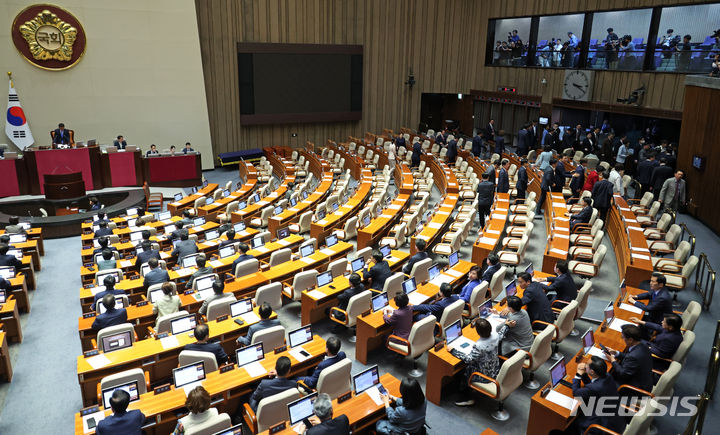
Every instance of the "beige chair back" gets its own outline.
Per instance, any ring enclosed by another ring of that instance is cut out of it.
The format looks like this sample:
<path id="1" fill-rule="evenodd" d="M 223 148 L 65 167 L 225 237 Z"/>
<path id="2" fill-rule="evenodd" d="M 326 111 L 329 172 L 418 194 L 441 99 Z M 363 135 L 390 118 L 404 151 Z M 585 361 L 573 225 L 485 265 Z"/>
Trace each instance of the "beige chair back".
<path id="1" fill-rule="evenodd" d="M 516 352 L 515 354 L 503 363 L 496 378 L 499 388 L 497 400 L 503 401 L 515 390 L 523 383 L 522 369 L 526 354 L 523 352 Z"/>
<path id="2" fill-rule="evenodd" d="M 443 336 L 447 327 L 456 321 L 461 320 L 462 316 L 463 309 L 465 304 L 464 300 L 460 299 L 449 305 L 444 309 L 440 319 L 439 323 L 442 329 Z"/>
<path id="3" fill-rule="evenodd" d="M 256 415 L 258 429 L 258 433 L 266 431 L 272 426 L 278 423 L 289 420 L 289 417 L 287 405 L 291 402 L 299 398 L 300 394 L 297 388 L 292 388 L 282 392 L 262 399 L 258 404 Z"/>
<path id="4" fill-rule="evenodd" d="M 325 393 L 329 395 L 331 399 L 335 399 L 341 395 L 351 390 L 351 378 L 352 360 L 345 358 L 324 369 L 318 377 L 317 388 L 318 393 Z"/>
<path id="5" fill-rule="evenodd" d="M 265 353 L 272 351 L 277 348 L 283 346 L 285 343 L 285 328 L 281 325 L 263 329 L 253 334 L 251 344 L 263 343 L 263 349 Z"/>
<path id="6" fill-rule="evenodd" d="M 410 355 L 413 359 L 417 357 L 434 346 L 434 329 L 437 319 L 434 315 L 430 315 L 414 323 L 409 336 L 410 348 Z"/>
<path id="7" fill-rule="evenodd" d="M 292 255 L 292 250 L 289 248 L 283 248 L 278 250 L 271 253 L 269 262 L 269 266 L 272 267 L 280 265 L 287 262 L 291 261 Z"/>
<path id="8" fill-rule="evenodd" d="M 429 275 L 428 271 L 432 263 L 432 258 L 427 258 L 422 260 L 415 262 L 411 270 L 410 275 L 411 278 L 414 277 L 418 286 L 421 283 L 429 280 Z"/>
<path id="9" fill-rule="evenodd" d="M 571 333 L 574 327 L 574 321 L 575 321 L 578 304 L 577 300 L 573 300 L 562 309 L 555 322 L 557 329 L 556 336 L 554 337 L 556 342 L 560 342 Z"/>
<path id="10" fill-rule="evenodd" d="M 403 273 L 399 272 L 396 272 L 386 279 L 383 288 L 383 292 L 387 292 L 388 300 L 392 300 L 396 295 L 402 292 L 402 283 L 405 277 Z"/>
<path id="11" fill-rule="evenodd" d="M 476 285 L 471 294 L 469 302 L 470 309 L 469 316 L 471 318 L 477 317 L 479 313 L 478 310 L 479 305 L 485 300 L 489 286 L 489 282 L 483 280 L 480 284 Z"/>
<path id="12" fill-rule="evenodd" d="M 587 307 L 588 303 L 589 295 L 592 290 L 592 284 L 590 280 L 585 280 L 582 286 L 579 290 L 576 299 L 578 306 L 577 310 L 576 319 L 580 318 L 584 313 Z"/>
<path id="13" fill-rule="evenodd" d="M 507 270 L 507 266 L 502 266 L 498 271 L 494 273 L 491 279 L 489 286 L 491 293 L 491 299 L 496 300 L 499 295 L 503 290 L 503 280 L 506 274 Z"/>
<path id="14" fill-rule="evenodd" d="M 166 333 L 164 332 L 171 333 L 171 322 L 178 318 L 184 317 L 189 315 L 188 311 L 182 310 L 177 312 L 160 317 L 157 321 L 157 325 L 156 332 L 157 334 Z"/>
<path id="15" fill-rule="evenodd" d="M 206 420 L 199 424 L 190 427 L 183 433 L 186 435 L 211 435 L 232 427 L 231 417 L 226 413 L 221 413 Z"/>
<path id="16" fill-rule="evenodd" d="M 293 286 L 292 299 L 298 301 L 301 299 L 301 292 L 306 289 L 313 288 L 316 284 L 316 280 L 318 273 L 315 269 L 311 270 L 305 271 L 296 274 L 293 280 Z"/>
<path id="17" fill-rule="evenodd" d="M 108 351 L 103 346 L 103 338 L 126 332 L 130 332 L 130 339 L 134 344 L 135 338 L 135 333 L 134 326 L 130 323 L 125 323 L 117 325 L 111 326 L 101 329 L 97 334 L 97 349 L 102 352 Z"/>
<path id="18" fill-rule="evenodd" d="M 273 310 L 279 310 L 282 306 L 282 282 L 274 282 L 262 286 L 257 289 L 255 294 L 254 301 L 253 300 L 255 306 L 260 306 L 264 303 L 270 305 Z"/>
<path id="19" fill-rule="evenodd" d="M 100 391 L 135 381 L 137 382 L 138 390 L 138 394 L 145 394 L 147 391 L 147 384 L 144 372 L 141 368 L 135 368 L 133 369 L 127 370 L 107 376 L 103 377 L 100 382 Z"/>
<path id="20" fill-rule="evenodd" d="M 235 277 L 237 278 L 255 273 L 259 270 L 259 261 L 256 257 L 251 259 L 245 260 L 237 264 L 235 268 L 234 273 Z"/>
<path id="21" fill-rule="evenodd" d="M 350 298 L 346 309 L 347 315 L 347 326 L 351 327 L 356 325 L 357 317 L 364 312 L 371 309 L 371 303 L 372 293 L 370 290 L 366 290 Z"/>
<path id="22" fill-rule="evenodd" d="M 329 263 L 327 270 L 331 270 L 332 274 L 333 279 L 342 275 L 346 272 L 348 262 L 347 258 L 342 258 Z"/>
<path id="23" fill-rule="evenodd" d="M 681 317 L 682 319 L 682 327 L 687 330 L 692 331 L 696 324 L 702 309 L 701 304 L 695 301 L 691 301 L 686 308 Z"/>
<path id="24" fill-rule="evenodd" d="M 623 435 L 647 435 L 649 432 L 653 417 L 656 415 L 660 405 L 658 403 L 655 399 L 651 399 L 644 403 L 646 405 L 633 415 L 629 423 L 623 432 Z"/>
<path id="25" fill-rule="evenodd" d="M 552 339 L 555 334 L 555 328 L 551 325 L 547 325 L 534 339 L 529 352 L 532 356 L 532 363 L 525 367 L 527 369 L 531 371 L 535 371 L 545 363 L 550 358 L 553 353 L 552 346 Z"/>
<path id="26" fill-rule="evenodd" d="M 682 366 L 678 361 L 672 361 L 666 371 L 661 375 L 651 392 L 654 397 L 667 397 L 672 396 L 674 386 Z"/>
<path id="27" fill-rule="evenodd" d="M 226 293 L 223 298 L 216 299 L 212 301 L 208 304 L 206 318 L 210 321 L 214 320 L 221 316 L 231 314 L 230 307 L 231 303 L 236 302 L 236 299 L 232 293 Z"/>
<path id="28" fill-rule="evenodd" d="M 676 351 L 671 360 L 684 364 L 685 359 L 687 356 L 695 341 L 696 336 L 693 331 L 686 330 L 683 335 L 683 340 Z"/>
<path id="29" fill-rule="evenodd" d="M 178 364 L 180 367 L 199 362 L 203 362 L 204 369 L 206 374 L 218 370 L 218 364 L 215 357 L 215 354 L 211 352 L 188 350 L 182 350 L 178 357 Z"/>

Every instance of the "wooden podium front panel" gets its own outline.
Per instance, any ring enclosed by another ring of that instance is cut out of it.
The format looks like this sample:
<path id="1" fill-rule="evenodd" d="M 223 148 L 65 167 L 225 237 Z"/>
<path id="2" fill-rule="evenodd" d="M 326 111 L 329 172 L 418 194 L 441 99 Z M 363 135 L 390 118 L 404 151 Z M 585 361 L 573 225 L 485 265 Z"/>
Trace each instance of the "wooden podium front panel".
<path id="1" fill-rule="evenodd" d="M 51 199 L 61 199 L 76 198 L 86 196 L 85 183 L 81 172 L 73 172 L 75 173 L 59 174 L 45 174 L 43 186 L 46 198 Z"/>

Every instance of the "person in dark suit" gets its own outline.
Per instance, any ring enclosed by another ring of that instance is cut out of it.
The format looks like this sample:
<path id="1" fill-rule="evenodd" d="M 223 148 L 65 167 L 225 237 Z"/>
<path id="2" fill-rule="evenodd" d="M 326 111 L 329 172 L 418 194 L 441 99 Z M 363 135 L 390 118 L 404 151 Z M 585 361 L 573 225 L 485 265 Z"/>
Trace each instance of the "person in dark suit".
<path id="1" fill-rule="evenodd" d="M 11 266 L 15 267 L 16 273 L 22 266 L 22 262 L 13 255 L 8 255 L 7 253 L 9 249 L 9 245 L 0 242 L 0 266 Z"/>
<path id="2" fill-rule="evenodd" d="M 508 193 L 510 189 L 508 169 L 510 164 L 508 159 L 502 159 L 501 166 L 498 176 L 497 191 L 499 193 Z"/>
<path id="3" fill-rule="evenodd" d="M 570 226 L 571 230 L 574 230 L 576 225 L 581 224 L 588 224 L 592 216 L 593 211 L 592 202 L 593 204 L 592 198 L 586 196 L 583 199 L 584 206 L 579 213 L 574 214 L 570 216 Z"/>
<path id="4" fill-rule="evenodd" d="M 579 165 L 575 169 L 571 177 L 569 186 L 571 193 L 572 198 L 579 198 L 585 181 L 585 168 L 587 164 L 587 159 L 581 159 Z M 574 202 L 577 200 L 573 200 L 573 204 Z"/>
<path id="5" fill-rule="evenodd" d="M 317 387 L 317 382 L 322 371 L 334 364 L 346 358 L 346 354 L 341 350 L 340 352 L 341 342 L 336 336 L 332 336 L 326 340 L 326 354 L 324 359 L 317 366 L 310 376 L 301 377 L 297 380 L 309 388 L 313 389 Z"/>
<path id="6" fill-rule="evenodd" d="M 338 302 L 337 309 L 346 310 L 351 298 L 365 291 L 365 287 L 362 283 L 362 279 L 358 273 L 352 273 L 348 279 L 350 287 L 342 292 L 337 296 Z M 341 321 L 345 321 L 345 316 L 344 314 L 333 311 L 331 315 Z M 335 329 L 341 329 L 342 325 L 335 325 Z"/>
<path id="7" fill-rule="evenodd" d="M 108 227 L 108 223 L 104 221 L 99 223 L 99 227 L 94 233 L 94 238 L 98 238 L 104 236 L 108 236 L 113 234 L 113 230 Z"/>
<path id="8" fill-rule="evenodd" d="M 155 258 L 160 260 L 160 254 L 158 250 L 152 249 L 152 243 L 149 241 L 142 241 L 141 244 L 142 252 L 138 253 L 136 257 L 135 265 L 139 268 L 143 264 L 147 263 L 151 258 Z"/>
<path id="9" fill-rule="evenodd" d="M 116 140 L 113 141 L 113 146 L 114 146 L 118 149 L 126 149 L 127 145 L 127 144 L 122 135 L 118 135 Z"/>
<path id="10" fill-rule="evenodd" d="M 594 153 L 596 146 L 597 142 L 594 140 L 592 132 L 587 132 L 585 137 L 582 141 L 581 145 L 581 149 L 586 155 Z"/>
<path id="11" fill-rule="evenodd" d="M 522 128 L 518 131 L 516 153 L 519 156 L 526 156 L 529 150 L 529 145 L 530 141 L 529 139 L 528 124 L 524 124 Z"/>
<path id="12" fill-rule="evenodd" d="M 190 276 L 185 284 L 185 289 L 192 289 L 194 283 L 197 278 L 205 276 L 213 273 L 214 271 L 213 267 L 207 264 L 207 260 L 204 253 L 200 253 L 196 258 L 196 262 L 197 270 Z"/>
<path id="13" fill-rule="evenodd" d="M 542 219 L 543 205 L 546 199 L 547 194 L 551 191 L 554 186 L 555 180 L 554 172 L 555 168 L 558 164 L 558 160 L 554 158 L 550 160 L 550 167 L 546 168 L 544 171 L 541 184 L 541 190 L 540 197 L 537 204 L 536 214 L 535 219 Z"/>
<path id="14" fill-rule="evenodd" d="M 180 242 L 178 242 L 171 254 L 172 256 L 176 257 L 176 261 L 180 261 L 184 257 L 188 255 L 194 254 L 198 252 L 198 248 L 195 242 L 189 239 L 189 235 L 187 231 L 183 229 L 180 235 Z"/>
<path id="15" fill-rule="evenodd" d="M 134 410 L 126 411 L 130 400 L 130 394 L 126 391 L 119 388 L 113 391 L 109 402 L 113 413 L 97 423 L 96 432 L 97 435 L 140 435 L 142 432 L 142 427 L 145 421 L 145 415 L 139 410 Z"/>
<path id="16" fill-rule="evenodd" d="M 176 229 L 175 230 L 171 232 L 170 236 L 171 240 L 178 240 L 183 232 L 188 230 L 183 230 L 183 228 L 185 224 L 182 220 L 175 222 Z"/>
<path id="17" fill-rule="evenodd" d="M 159 152 L 155 144 L 151 144 L 150 148 L 146 153 L 146 157 L 148 157 L 151 155 L 159 155 Z"/>
<path id="18" fill-rule="evenodd" d="M 516 181 L 517 199 L 525 199 L 528 184 L 527 165 L 527 158 L 520 158 L 520 166 L 517 172 Z"/>
<path id="19" fill-rule="evenodd" d="M 97 303 L 103 299 L 107 294 L 114 295 L 122 295 L 126 294 L 123 290 L 115 289 L 115 284 L 116 284 L 114 276 L 109 275 L 104 277 L 102 285 L 105 287 L 105 290 L 98 292 L 94 297 L 93 303 L 91 305 L 91 310 L 95 311 Z"/>
<path id="20" fill-rule="evenodd" d="M 260 317 L 260 321 L 249 326 L 247 334 L 238 338 L 237 341 L 238 345 L 243 346 L 251 345 L 254 334 L 259 332 L 265 329 L 282 325 L 278 319 L 270 319 L 273 311 L 270 305 L 264 302 L 259 308 L 258 313 Z"/>
<path id="21" fill-rule="evenodd" d="M 612 376 L 608 376 L 606 363 L 603 359 L 593 355 L 590 362 L 578 364 L 572 387 L 573 397 L 582 398 L 587 404 L 591 397 L 604 398 L 603 416 L 596 415 L 595 411 L 587 415 L 579 415 L 574 424 L 582 435 L 590 425 L 597 424 L 620 433 L 625 425 L 623 419 L 617 415 L 618 402 L 617 397 L 617 384 Z M 607 399 L 616 397 L 615 401 Z"/>
<path id="22" fill-rule="evenodd" d="M 344 414 L 337 417 L 333 418 L 332 402 L 330 396 L 325 393 L 320 393 L 313 404 L 313 408 L 314 416 L 309 418 L 309 422 L 312 426 L 308 428 L 305 427 L 305 423 L 301 423 L 298 429 L 302 434 L 303 430 L 306 435 L 331 435 L 350 434 L 349 418 Z"/>
<path id="23" fill-rule="evenodd" d="M 228 360 L 228 356 L 222 346 L 217 342 L 208 342 L 209 332 L 209 328 L 207 324 L 198 324 L 194 330 L 194 336 L 197 341 L 194 343 L 190 343 L 185 346 L 184 350 L 200 351 L 214 353 L 217 364 L 220 365 L 225 364 Z"/>
<path id="24" fill-rule="evenodd" d="M 458 153 L 457 146 L 457 140 L 453 139 L 447 142 L 447 151 L 446 155 L 448 164 L 449 163 L 454 163 Z"/>
<path id="25" fill-rule="evenodd" d="M 637 179 L 641 186 L 641 190 L 643 194 L 648 191 L 652 190 L 652 175 L 655 168 L 658 167 L 658 163 L 655 159 L 655 152 L 650 152 L 647 159 L 643 160 L 638 163 L 637 172 Z"/>
<path id="26" fill-rule="evenodd" d="M 482 155 L 483 143 L 481 135 L 478 132 L 473 138 L 471 151 L 474 156 L 481 159 Z"/>
<path id="27" fill-rule="evenodd" d="M 633 296 L 628 296 L 628 303 L 638 308 L 642 309 L 645 313 L 643 319 L 657 324 L 661 323 L 665 315 L 673 313 L 672 304 L 672 298 L 669 292 L 665 286 L 666 282 L 665 275 L 654 271 L 650 279 L 650 291 Z M 642 300 L 648 300 L 647 304 L 640 302 Z"/>
<path id="28" fill-rule="evenodd" d="M 59 123 L 58 128 L 54 130 L 53 139 L 53 144 L 64 144 L 68 145 L 71 144 L 70 131 L 66 129 L 64 123 Z"/>
<path id="29" fill-rule="evenodd" d="M 487 267 L 483 273 L 480 282 L 485 281 L 489 283 L 492 279 L 493 275 L 503 266 L 500 263 L 499 258 L 497 254 L 492 253 L 488 255 L 486 262 Z"/>
<path id="30" fill-rule="evenodd" d="M 229 228 L 226 232 L 226 240 L 222 240 L 219 245 L 219 248 L 236 243 L 240 240 L 235 238 L 236 234 L 234 228 Z"/>
<path id="31" fill-rule="evenodd" d="M 449 283 L 442 283 L 440 287 L 440 292 L 438 293 L 434 302 L 429 304 L 422 304 L 413 306 L 413 311 L 417 313 L 414 317 L 414 321 L 418 321 L 432 314 L 439 321 L 445 308 L 459 299 L 458 295 L 452 294 L 452 288 Z"/>
<path id="32" fill-rule="evenodd" d="M 184 225 L 189 225 L 193 224 L 193 216 L 190 210 L 187 209 L 182 212 L 182 217 L 181 221 L 182 221 Z"/>
<path id="33" fill-rule="evenodd" d="M 598 171 L 597 174 L 599 179 L 592 188 L 592 197 L 594 206 L 598 209 L 600 219 L 606 222 L 607 211 L 610 207 L 614 190 L 613 184 L 607 180 L 604 171 Z"/>
<path id="34" fill-rule="evenodd" d="M 553 292 L 556 294 L 554 300 L 559 300 L 569 302 L 577 298 L 578 290 L 576 285 L 569 271 L 567 260 L 560 260 L 555 263 L 554 270 L 556 277 L 549 277 L 544 280 L 551 284 L 546 289 L 548 293 Z"/>
<path id="35" fill-rule="evenodd" d="M 112 251 L 117 251 L 117 248 L 114 247 L 109 245 L 109 239 L 107 236 L 103 236 L 98 239 L 97 240 L 100 247 L 94 249 L 93 252 L 93 256 L 99 253 L 103 253 L 101 252 L 106 249 L 110 249 Z"/>
<path id="36" fill-rule="evenodd" d="M 488 176 L 488 181 L 492 184 L 493 188 L 493 192 L 495 190 L 496 182 L 495 183 L 496 175 L 496 170 L 499 166 L 500 159 L 496 159 L 495 161 L 491 162 L 491 163 L 487 168 L 483 174 L 487 174 Z"/>
<path id="37" fill-rule="evenodd" d="M 186 142 L 185 146 L 183 149 L 183 153 L 186 154 L 190 152 L 194 152 L 195 151 L 191 146 L 190 142 Z"/>
<path id="38" fill-rule="evenodd" d="M 523 306 L 525 304 L 531 323 L 537 320 L 553 324 L 555 319 L 548 299 L 543 288 L 544 286 L 537 282 L 532 282 L 532 276 L 526 272 L 521 272 L 517 278 L 517 286 L 524 290 L 522 300 Z M 545 325 L 533 325 L 533 328 L 545 329 Z"/>
<path id="39" fill-rule="evenodd" d="M 663 157 L 659 161 L 659 165 L 654 168 L 652 172 L 650 183 L 654 195 L 654 199 L 658 200 L 660 192 L 665 181 L 673 176 L 673 171 L 672 167 L 668 166 L 667 159 Z"/>
<path id="40" fill-rule="evenodd" d="M 562 139 L 562 148 L 566 149 L 569 148 L 573 149 L 574 151 L 578 151 L 579 149 L 575 142 L 575 130 L 571 128 L 565 129 Z"/>
<path id="41" fill-rule="evenodd" d="M 375 290 L 382 291 L 386 280 L 393 274 L 388 263 L 384 258 L 382 253 L 378 251 L 374 251 L 372 256 L 375 263 L 368 271 L 368 279 L 370 287 Z"/>
<path id="42" fill-rule="evenodd" d="M 416 239 L 416 247 L 418 252 L 412 256 L 410 258 L 403 268 L 402 270 L 405 274 L 409 275 L 412 270 L 413 265 L 417 262 L 428 258 L 428 254 L 425 251 L 426 245 L 426 241 L 422 239 Z"/>
<path id="43" fill-rule="evenodd" d="M 497 135 L 494 139 L 494 145 L 493 152 L 499 154 L 501 157 L 504 152 L 505 152 L 504 143 L 505 130 L 500 130 Z"/>
<path id="44" fill-rule="evenodd" d="M 485 217 L 489 215 L 494 201 L 495 191 L 495 185 L 489 181 L 489 175 L 487 172 L 482 174 L 482 180 L 478 185 L 477 189 L 478 199 L 478 215 L 480 228 L 483 228 L 485 224 Z"/>
<path id="45" fill-rule="evenodd" d="M 562 193 L 564 186 L 565 188 L 566 180 L 570 175 L 565 169 L 565 165 L 564 162 L 567 157 L 563 155 L 563 160 L 559 161 L 558 162 L 554 169 L 554 185 L 552 189 L 553 192 Z"/>
<path id="46" fill-rule="evenodd" d="M 640 328 L 633 324 L 627 324 L 622 326 L 622 338 L 626 345 L 626 352 L 620 352 L 608 347 L 606 353 L 608 360 L 612 365 L 613 370 L 612 374 L 618 385 L 627 384 L 647 391 L 651 390 L 653 386 L 652 359 L 649 347 L 642 339 L 642 334 Z"/>
<path id="47" fill-rule="evenodd" d="M 112 294 L 105 294 L 101 302 L 106 309 L 105 313 L 97 315 L 92 324 L 92 330 L 99 331 L 104 328 L 127 323 L 127 312 L 125 308 L 115 309 L 115 296 Z"/>
<path id="48" fill-rule="evenodd" d="M 275 369 L 268 372 L 271 378 L 262 380 L 249 399 L 249 405 L 256 413 L 259 402 L 263 399 L 296 387 L 297 381 L 288 377 L 291 367 L 291 360 L 286 356 L 282 356 L 275 362 Z"/>
<path id="49" fill-rule="evenodd" d="M 148 264 L 150 267 L 150 271 L 146 272 L 144 276 L 144 282 L 143 284 L 146 291 L 152 285 L 166 282 L 170 281 L 168 272 L 164 269 L 159 266 L 159 262 L 157 258 L 152 258 L 148 260 Z"/>
<path id="50" fill-rule="evenodd" d="M 640 325 L 640 327 L 652 332 L 654 336 L 649 343 L 650 350 L 652 354 L 661 358 L 671 359 L 679 347 L 683 340 L 682 326 L 683 322 L 681 317 L 674 313 L 665 315 L 661 325 L 648 321 L 644 321 L 636 317 L 631 317 L 630 320 Z M 653 369 L 664 370 L 668 368 L 668 363 L 664 361 L 653 358 Z"/>
<path id="51" fill-rule="evenodd" d="M 495 139 L 496 132 L 494 124 L 494 119 L 490 119 L 488 124 L 485 130 L 485 139 L 486 141 Z"/>
<path id="52" fill-rule="evenodd" d="M 413 146 L 411 159 L 411 163 L 413 167 L 418 167 L 420 163 L 422 151 L 422 145 L 419 140 L 413 144 Z"/>
<path id="53" fill-rule="evenodd" d="M 244 261 L 256 258 L 252 255 L 246 253 L 251 248 L 245 243 L 242 242 L 238 244 L 238 251 L 240 255 L 236 258 L 232 264 L 231 273 L 234 273 L 237 265 Z"/>

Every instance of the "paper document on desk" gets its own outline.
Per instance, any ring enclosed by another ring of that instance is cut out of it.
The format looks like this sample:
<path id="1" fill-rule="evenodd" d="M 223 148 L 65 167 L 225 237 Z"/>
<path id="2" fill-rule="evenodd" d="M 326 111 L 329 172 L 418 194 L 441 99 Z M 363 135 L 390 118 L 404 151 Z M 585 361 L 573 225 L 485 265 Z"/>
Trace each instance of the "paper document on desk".
<path id="1" fill-rule="evenodd" d="M 464 275 L 462 272 L 452 269 L 448 269 L 448 270 L 444 272 L 444 273 L 452 276 L 456 278 L 458 278 Z"/>
<path id="2" fill-rule="evenodd" d="M 212 260 L 208 263 L 214 268 L 218 268 L 224 266 L 224 264 L 222 261 L 218 260 Z"/>
<path id="3" fill-rule="evenodd" d="M 555 217 L 555 219 L 561 222 L 565 222 L 569 221 L 569 218 L 565 217 Z"/>
<path id="4" fill-rule="evenodd" d="M 263 200 L 261 201 L 256 202 L 257 205 L 264 206 L 268 204 L 268 202 Z"/>
<path id="5" fill-rule="evenodd" d="M 644 253 L 648 253 L 650 252 L 649 249 L 640 247 L 633 247 L 635 246 L 631 247 L 632 251 L 637 252 Z"/>
<path id="6" fill-rule="evenodd" d="M 553 202 L 552 205 L 554 207 L 563 208 L 567 205 L 563 202 Z"/>
<path id="7" fill-rule="evenodd" d="M 508 209 L 506 208 L 497 208 L 493 211 L 500 213 L 507 213 Z"/>
<path id="8" fill-rule="evenodd" d="M 388 209 L 393 210 L 397 210 L 401 209 L 401 205 L 397 204 L 390 204 L 392 205 L 388 206 Z"/>
<path id="9" fill-rule="evenodd" d="M 298 346 L 291 349 L 287 352 L 293 357 L 300 362 L 301 362 L 311 357 L 310 353 L 303 349 L 302 346 Z"/>
<path id="10" fill-rule="evenodd" d="M 494 213 L 491 215 L 491 219 L 507 220 L 507 215 L 498 213 Z"/>
<path id="11" fill-rule="evenodd" d="M 505 323 L 506 319 L 496 314 L 492 314 L 485 319 L 490 323 L 493 328 L 493 330 L 496 330 L 497 326 L 498 326 Z"/>
<path id="12" fill-rule="evenodd" d="M 643 231 L 643 228 L 635 226 L 627 226 L 628 230 L 632 230 Z"/>
<path id="13" fill-rule="evenodd" d="M 434 229 L 438 229 L 442 228 L 442 224 L 440 223 L 435 222 L 431 222 L 427 224 L 427 227 Z"/>
<path id="14" fill-rule="evenodd" d="M 596 356 L 605 360 L 607 360 L 608 359 L 606 354 L 598 347 L 593 346 L 588 352 L 588 354 L 592 356 Z"/>
<path id="15" fill-rule="evenodd" d="M 617 318 L 613 319 L 609 326 L 610 329 L 620 332 L 622 332 L 622 326 L 628 324 L 633 324 L 632 322 L 623 320 L 621 319 Z"/>
<path id="16" fill-rule="evenodd" d="M 637 314 L 642 314 L 643 310 L 642 309 L 629 304 L 623 303 L 621 303 L 619 307 L 620 309 L 631 312 Z"/>
<path id="17" fill-rule="evenodd" d="M 261 254 L 269 252 L 269 250 L 268 248 L 264 246 L 261 246 L 254 249 Z"/>
<path id="18" fill-rule="evenodd" d="M 481 244 L 494 245 L 496 244 L 497 240 L 497 239 L 483 236 L 483 237 L 480 238 L 478 242 Z"/>
<path id="19" fill-rule="evenodd" d="M 329 248 L 324 248 L 320 250 L 320 252 L 326 255 L 331 256 L 335 254 L 335 252 L 333 249 Z"/>
<path id="20" fill-rule="evenodd" d="M 257 377 L 263 375 L 267 373 L 267 371 L 262 365 L 259 361 L 257 361 L 244 365 L 243 367 L 247 372 L 249 376 L 253 377 Z"/>
<path id="21" fill-rule="evenodd" d="M 375 404 L 379 406 L 383 404 L 383 401 L 380 393 L 377 387 L 375 386 L 368 388 L 365 392 L 375 403 Z"/>
<path id="22" fill-rule="evenodd" d="M 320 220 L 316 222 L 318 225 L 326 225 L 327 223 L 328 222 L 324 219 Z"/>
<path id="23" fill-rule="evenodd" d="M 578 406 L 579 402 L 572 397 L 567 396 L 552 389 L 545 398 L 550 401 L 556 404 L 572 411 Z"/>
<path id="24" fill-rule="evenodd" d="M 168 225 L 173 223 L 174 221 L 171 219 L 165 219 L 167 220 L 162 220 L 161 223 L 165 224 L 163 225 Z"/>
<path id="25" fill-rule="evenodd" d="M 83 433 L 89 433 L 95 431 L 98 423 L 105 418 L 105 414 L 104 410 L 100 410 L 91 414 L 86 415 L 82 417 L 83 427 Z M 94 423 L 93 429 L 88 427 L 88 421 L 92 419 Z"/>
<path id="26" fill-rule="evenodd" d="M 282 246 L 286 246 L 290 245 L 290 242 L 284 239 L 280 239 L 276 242 Z"/>
<path id="27" fill-rule="evenodd" d="M 317 300 L 317 299 L 321 299 L 327 297 L 327 294 L 323 293 L 323 292 L 316 289 L 314 289 L 307 292 L 308 296 L 309 296 Z"/>
<path id="28" fill-rule="evenodd" d="M 632 255 L 631 253 L 632 258 L 643 260 L 650 260 L 650 257 L 651 256 L 632 253 Z"/>
<path id="29" fill-rule="evenodd" d="M 315 260 L 310 257 L 304 257 L 299 260 L 303 262 L 306 264 L 311 264 L 315 263 Z"/>
<path id="30" fill-rule="evenodd" d="M 181 268 L 175 271 L 178 275 L 184 276 L 187 275 L 191 275 L 195 270 L 191 268 Z"/>
<path id="31" fill-rule="evenodd" d="M 130 267 L 133 265 L 132 261 L 128 260 L 121 260 L 119 263 L 120 267 L 123 268 Z"/>
<path id="32" fill-rule="evenodd" d="M 294 208 L 288 208 L 287 211 L 289 211 L 293 213 L 297 213 L 298 211 L 298 209 Z"/>
<path id="33" fill-rule="evenodd" d="M 461 336 L 454 340 L 449 347 L 449 349 L 455 350 L 467 355 L 473 350 L 474 342 L 467 337 Z"/>
<path id="34" fill-rule="evenodd" d="M 382 214 L 378 216 L 380 218 L 389 219 L 393 217 L 392 215 Z"/>
<path id="35" fill-rule="evenodd" d="M 92 357 L 86 359 L 87 363 L 94 369 L 96 370 L 106 366 L 112 362 L 103 354 L 99 354 Z"/>
<path id="36" fill-rule="evenodd" d="M 567 256 L 567 251 L 555 248 L 551 248 L 553 249 L 550 249 L 550 253 L 554 253 L 563 256 Z"/>
<path id="37" fill-rule="evenodd" d="M 259 316 L 253 311 L 250 311 L 239 316 L 243 321 L 246 324 L 253 324 L 259 322 L 260 320 Z"/>
<path id="38" fill-rule="evenodd" d="M 249 232 L 245 230 L 238 232 L 237 234 L 241 236 L 248 236 L 249 234 Z"/>
<path id="39" fill-rule="evenodd" d="M 390 263 L 396 263 L 401 260 L 400 259 L 391 255 L 392 256 L 387 257 L 387 261 Z"/>
<path id="40" fill-rule="evenodd" d="M 442 211 L 437 211 L 436 214 L 439 215 L 450 215 L 450 212 Z"/>
<path id="41" fill-rule="evenodd" d="M 501 234 L 501 231 L 489 229 L 488 229 L 484 231 L 486 232 L 485 233 L 497 235 Z"/>
<path id="42" fill-rule="evenodd" d="M 219 244 L 219 241 L 217 240 L 207 240 L 203 243 L 206 245 L 211 246 L 215 246 Z"/>
<path id="43" fill-rule="evenodd" d="M 454 277 L 449 275 L 443 274 L 439 274 L 439 275 L 434 278 L 434 279 L 430 281 L 430 283 L 439 287 L 440 287 L 441 284 L 446 283 L 451 283 L 454 279 Z"/>
<path id="44" fill-rule="evenodd" d="M 424 303 L 429 297 L 417 291 L 415 291 L 409 294 L 409 303 L 412 305 L 418 305 Z"/>
<path id="45" fill-rule="evenodd" d="M 569 239 L 569 235 L 565 234 L 562 234 L 555 232 L 553 235 L 554 238 L 567 239 Z"/>
<path id="46" fill-rule="evenodd" d="M 171 335 L 172 336 L 165 337 L 161 339 L 160 340 L 162 346 L 164 351 L 165 350 L 170 349 L 179 346 L 179 342 L 177 336 Z"/>

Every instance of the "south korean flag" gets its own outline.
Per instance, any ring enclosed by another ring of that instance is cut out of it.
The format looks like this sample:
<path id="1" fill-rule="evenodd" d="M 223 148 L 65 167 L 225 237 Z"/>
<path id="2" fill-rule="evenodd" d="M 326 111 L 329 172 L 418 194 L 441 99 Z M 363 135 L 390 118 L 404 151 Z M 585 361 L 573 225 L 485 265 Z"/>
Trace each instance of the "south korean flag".
<path id="1" fill-rule="evenodd" d="M 6 135 L 17 147 L 23 150 L 34 144 L 34 139 L 32 135 L 24 112 L 21 106 L 16 90 L 14 89 L 12 80 L 10 80 L 9 85 L 8 106 L 6 116 Z"/>

